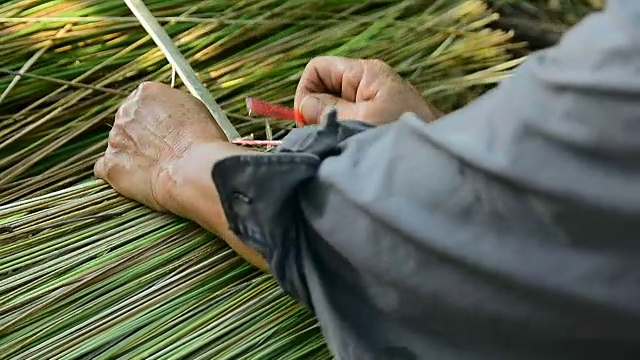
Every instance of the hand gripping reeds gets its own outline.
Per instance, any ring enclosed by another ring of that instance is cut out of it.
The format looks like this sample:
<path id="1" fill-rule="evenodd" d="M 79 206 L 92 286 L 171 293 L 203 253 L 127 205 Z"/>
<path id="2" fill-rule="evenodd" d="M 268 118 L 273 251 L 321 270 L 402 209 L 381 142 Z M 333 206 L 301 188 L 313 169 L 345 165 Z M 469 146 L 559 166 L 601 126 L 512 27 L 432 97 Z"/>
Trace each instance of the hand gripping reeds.
<path id="1" fill-rule="evenodd" d="M 223 111 L 213 98 L 209 91 L 200 82 L 195 72 L 168 35 L 141 0 L 125 0 L 126 4 L 169 61 L 192 95 L 202 101 L 230 141 L 239 145 L 260 146 L 260 145 L 277 146 L 280 141 L 266 141 L 247 139 L 242 139 Z M 304 124 L 302 117 L 298 111 L 277 105 L 269 104 L 253 98 L 247 98 L 247 106 L 249 111 L 262 116 L 273 117 L 277 119 L 295 121 L 299 124 Z"/>
<path id="2" fill-rule="evenodd" d="M 126 4 L 174 68 L 192 95 L 202 101 L 230 141 L 239 139 L 240 135 L 210 93 L 199 80 L 195 72 L 168 35 L 141 0 L 125 0 Z"/>

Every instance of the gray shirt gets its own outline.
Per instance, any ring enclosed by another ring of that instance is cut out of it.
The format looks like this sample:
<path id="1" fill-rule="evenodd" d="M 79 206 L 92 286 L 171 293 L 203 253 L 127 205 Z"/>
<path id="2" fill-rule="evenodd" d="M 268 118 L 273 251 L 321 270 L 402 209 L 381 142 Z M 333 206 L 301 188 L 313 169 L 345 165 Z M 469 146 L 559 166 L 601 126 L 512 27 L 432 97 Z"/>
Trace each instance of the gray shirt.
<path id="1" fill-rule="evenodd" d="M 569 32 L 558 46 L 532 55 L 509 79 L 478 100 L 430 125 L 408 112 L 393 124 L 373 128 L 359 122 L 337 121 L 335 112 L 328 112 L 322 125 L 293 130 L 275 155 L 263 156 L 236 156 L 216 164 L 213 173 L 231 228 L 241 239 L 262 253 L 283 289 L 316 312 L 331 351 L 339 359 L 469 359 L 640 358 L 640 58 L 640 0 L 610 0 L 606 11 L 592 15 Z"/>

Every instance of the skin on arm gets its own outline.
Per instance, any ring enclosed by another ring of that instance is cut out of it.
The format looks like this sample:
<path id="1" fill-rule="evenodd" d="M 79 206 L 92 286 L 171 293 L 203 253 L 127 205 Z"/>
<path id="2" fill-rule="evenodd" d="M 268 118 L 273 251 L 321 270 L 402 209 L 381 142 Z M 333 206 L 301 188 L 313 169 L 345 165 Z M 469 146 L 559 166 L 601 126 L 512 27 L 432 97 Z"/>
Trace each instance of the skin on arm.
<path id="1" fill-rule="evenodd" d="M 190 219 L 209 231 L 216 234 L 241 256 L 255 266 L 264 271 L 268 270 L 266 263 L 260 254 L 242 242 L 230 229 L 221 204 L 220 198 L 211 176 L 211 165 L 224 158 L 245 153 L 264 154 L 245 149 L 226 142 L 213 142 L 206 144 L 201 144 L 194 147 L 181 159 L 175 162 L 162 176 L 166 182 L 166 189 L 162 190 L 166 195 L 165 203 L 171 204 L 172 208 L 166 210 L 183 217 Z"/>
<path id="2" fill-rule="evenodd" d="M 124 102 L 118 110 L 105 153 L 96 163 L 94 170 L 96 176 L 106 181 L 119 193 L 161 212 L 169 212 L 193 221 L 220 237 L 240 255 L 260 269 L 267 270 L 266 262 L 259 253 L 245 244 L 231 232 L 212 175 L 213 166 L 219 161 L 231 156 L 249 153 L 264 156 L 268 155 L 230 144 L 204 105 L 194 97 L 160 83 L 147 82 L 140 85 Z M 430 122 L 442 114 L 428 103 L 413 87 L 384 63 L 374 60 L 358 60 L 336 57 L 319 57 L 310 62 L 301 79 L 295 96 L 295 104 L 309 123 L 317 123 L 327 106 L 336 105 L 340 117 L 368 122 L 377 125 L 393 122 L 405 112 L 412 111 Z"/>

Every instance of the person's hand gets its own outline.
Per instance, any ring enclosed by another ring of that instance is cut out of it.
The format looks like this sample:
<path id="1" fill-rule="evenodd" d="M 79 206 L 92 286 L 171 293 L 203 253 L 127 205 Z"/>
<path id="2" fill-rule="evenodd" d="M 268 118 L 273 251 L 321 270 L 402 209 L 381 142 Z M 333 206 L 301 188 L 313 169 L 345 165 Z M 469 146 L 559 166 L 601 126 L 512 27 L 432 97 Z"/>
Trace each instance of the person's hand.
<path id="1" fill-rule="evenodd" d="M 166 211 L 194 221 L 223 239 L 238 253 L 257 267 L 267 270 L 266 262 L 259 253 L 242 242 L 230 230 L 211 173 L 215 163 L 226 157 L 254 152 L 231 144 L 203 104 L 194 97 L 160 83 L 143 83 L 126 99 L 117 112 L 114 125 L 110 133 L 106 153 L 96 162 L 94 170 L 96 176 L 105 180 L 119 193 L 159 211 Z"/>
<path id="2" fill-rule="evenodd" d="M 176 167 L 190 161 L 185 159 L 198 149 L 198 146 L 227 141 L 225 135 L 215 123 L 204 105 L 198 99 L 163 84 L 147 82 L 142 84 L 126 99 L 117 112 L 114 124 L 109 136 L 106 152 L 95 164 L 94 171 L 96 176 L 105 180 L 118 192 L 126 197 L 136 200 L 158 211 L 169 211 L 183 215 L 169 199 L 172 186 L 176 178 L 176 173 L 185 171 L 184 166 L 178 170 Z M 207 175 L 211 169 L 204 169 Z"/>
<path id="3" fill-rule="evenodd" d="M 307 66 L 300 80 L 295 97 L 295 108 L 300 111 L 307 123 L 318 123 L 327 106 L 335 106 L 340 118 L 367 122 L 376 125 L 380 125 L 397 120 L 399 116 L 406 112 L 413 112 L 429 123 L 442 115 L 440 111 L 427 102 L 415 88 L 408 82 L 402 79 L 394 70 L 383 62 L 376 60 L 351 59 L 339 57 L 324 56 L 313 59 Z"/>

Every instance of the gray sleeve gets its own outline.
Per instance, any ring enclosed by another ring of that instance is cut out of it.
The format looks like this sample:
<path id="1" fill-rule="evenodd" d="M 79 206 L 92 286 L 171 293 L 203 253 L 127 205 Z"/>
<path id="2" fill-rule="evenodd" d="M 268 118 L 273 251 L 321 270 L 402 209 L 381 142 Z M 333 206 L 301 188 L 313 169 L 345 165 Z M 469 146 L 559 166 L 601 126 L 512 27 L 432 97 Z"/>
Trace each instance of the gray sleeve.
<path id="1" fill-rule="evenodd" d="M 309 237 L 309 224 L 300 208 L 299 197 L 301 189 L 315 177 L 318 167 L 325 158 L 336 155 L 339 143 L 352 136 L 373 127 L 365 123 L 354 121 L 346 121 L 338 122 L 336 112 L 327 112 L 322 125 L 297 129 L 287 136 L 275 154 L 265 156 L 245 155 L 231 157 L 217 163 L 212 170 L 212 177 L 219 193 L 223 209 L 232 231 L 243 241 L 261 254 L 284 290 L 307 306 L 312 308 L 312 302 L 309 297 L 306 279 L 302 265 L 304 258 L 302 246 Z"/>
<path id="2" fill-rule="evenodd" d="M 474 103 L 430 125 L 407 113 L 396 123 L 339 137 L 332 131 L 333 141 L 318 140 L 315 135 L 302 137 L 305 145 L 273 157 L 313 158 L 303 175 L 299 167 L 284 167 L 276 179 L 266 165 L 249 171 L 253 160 L 246 159 L 244 168 L 230 167 L 214 176 L 222 193 L 232 193 L 231 189 L 263 189 L 260 193 L 251 190 L 253 209 L 264 203 L 282 205 L 286 193 L 286 206 L 244 212 L 252 216 L 237 217 L 237 206 L 225 207 L 233 227 L 243 240 L 268 229 L 282 229 L 271 236 L 256 236 L 268 251 L 270 265 L 284 288 L 316 311 L 334 353 L 353 355 L 354 346 L 374 352 L 402 348 L 414 354 L 451 355 L 458 349 L 468 347 L 475 356 L 504 352 L 545 354 L 544 358 L 615 348 L 621 355 L 640 342 L 640 267 L 638 263 L 640 219 L 640 120 L 640 2 L 633 0 L 610 0 L 606 12 L 592 15 L 565 36 L 558 46 L 532 55 L 513 76 Z M 297 179 L 294 183 L 282 180 L 288 176 Z M 290 137 L 300 139 L 298 131 Z"/>
<path id="3" fill-rule="evenodd" d="M 640 2 L 633 0 L 609 0 L 607 10 L 587 17 L 564 36 L 558 46 L 533 54 L 520 66 L 512 77 L 503 81 L 498 88 L 466 107 L 448 116 L 429 130 L 430 139 L 439 146 L 447 149 L 459 158 L 484 171 L 534 190 L 600 206 L 624 207 L 629 211 L 636 211 L 640 198 L 637 186 L 640 174 L 635 166 L 629 160 L 640 152 L 640 144 L 636 135 L 640 130 L 638 118 L 640 90 Z M 631 166 L 626 176 L 620 176 L 611 168 L 618 165 Z"/>

